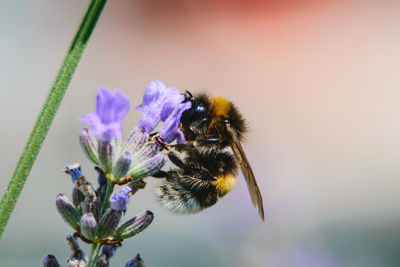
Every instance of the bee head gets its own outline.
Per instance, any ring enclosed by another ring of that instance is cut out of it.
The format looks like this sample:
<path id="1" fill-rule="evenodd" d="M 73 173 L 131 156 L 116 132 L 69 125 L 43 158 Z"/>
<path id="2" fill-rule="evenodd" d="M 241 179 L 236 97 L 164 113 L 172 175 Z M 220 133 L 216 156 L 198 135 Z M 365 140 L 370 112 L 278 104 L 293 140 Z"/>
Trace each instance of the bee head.
<path id="1" fill-rule="evenodd" d="M 181 119 L 181 128 L 187 140 L 193 140 L 199 137 L 216 137 L 223 141 L 224 145 L 229 145 L 231 141 L 227 132 L 226 127 L 227 123 L 229 123 L 230 127 L 235 131 L 240 140 L 246 130 L 245 123 L 241 115 L 236 108 L 230 101 L 223 97 L 210 97 L 204 94 L 201 94 L 194 97 L 188 92 L 184 95 L 186 96 L 186 101 L 190 101 L 192 104 L 191 108 L 184 112 Z"/>

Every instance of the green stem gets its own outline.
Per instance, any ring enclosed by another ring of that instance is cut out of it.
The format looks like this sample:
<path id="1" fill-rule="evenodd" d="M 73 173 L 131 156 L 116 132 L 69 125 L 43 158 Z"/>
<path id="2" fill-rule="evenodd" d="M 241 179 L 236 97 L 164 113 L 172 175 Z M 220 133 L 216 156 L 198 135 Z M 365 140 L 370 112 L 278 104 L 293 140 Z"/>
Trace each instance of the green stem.
<path id="1" fill-rule="evenodd" d="M 9 218 L 14 208 L 34 162 L 38 154 L 52 122 L 68 87 L 91 35 L 105 5 L 108 0 L 92 0 L 74 38 L 72 43 L 63 61 L 60 69 L 46 99 L 24 148 L 7 187 L 0 202 L 0 238 L 7 224 Z"/>
<path id="2" fill-rule="evenodd" d="M 111 181 L 112 180 L 107 179 L 107 185 L 106 192 L 104 197 L 102 206 L 101 213 L 103 215 L 109 206 L 110 202 L 109 199 L 114 189 L 115 184 Z"/>
<path id="3" fill-rule="evenodd" d="M 102 244 L 94 243 L 93 242 L 92 247 L 91 253 L 87 267 L 94 267 L 96 263 L 96 260 L 100 251 L 101 245 Z"/>

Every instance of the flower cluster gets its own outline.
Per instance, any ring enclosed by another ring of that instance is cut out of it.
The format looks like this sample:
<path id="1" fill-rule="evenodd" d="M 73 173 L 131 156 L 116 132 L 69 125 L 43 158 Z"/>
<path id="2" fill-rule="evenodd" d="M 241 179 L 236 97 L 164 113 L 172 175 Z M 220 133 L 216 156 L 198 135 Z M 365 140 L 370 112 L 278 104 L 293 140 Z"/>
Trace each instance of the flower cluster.
<path id="1" fill-rule="evenodd" d="M 136 108 L 143 113 L 137 126 L 133 129 L 125 140 L 120 140 L 123 132 L 122 120 L 127 114 L 130 108 L 129 100 L 122 92 L 117 90 L 114 95 L 110 90 L 101 88 L 97 92 L 96 110 L 79 119 L 91 126 L 90 130 L 86 128 L 82 129 L 79 138 L 81 146 L 88 159 L 95 164 L 95 169 L 98 173 L 96 189 L 84 176 L 80 165 L 76 163 L 68 166 L 63 171 L 69 174 L 74 185 L 72 192 L 72 202 L 63 194 L 59 194 L 56 198 L 56 206 L 58 211 L 67 224 L 71 226 L 76 233 L 66 236 L 72 252 L 67 266 L 109 266 L 110 259 L 125 238 L 129 238 L 143 231 L 152 221 L 154 217 L 152 211 L 146 211 L 120 224 L 128 205 L 129 200 L 136 191 L 145 187 L 144 178 L 157 172 L 163 167 L 167 158 L 162 145 L 151 137 L 152 132 L 160 122 L 163 122 L 157 135 L 167 142 L 184 142 L 185 138 L 179 128 L 181 114 L 191 106 L 190 102 L 185 102 L 183 97 L 176 88 L 166 87 L 161 81 L 153 81 L 146 88 L 142 105 Z M 79 247 L 76 237 L 93 245 L 92 252 L 89 259 Z M 43 257 L 42 262 L 44 267 L 59 266 L 55 257 L 48 254 Z M 139 255 L 134 259 L 130 260 L 125 266 L 129 267 L 138 266 L 145 266 Z M 114 185 L 125 185 L 118 192 L 113 194 Z"/>

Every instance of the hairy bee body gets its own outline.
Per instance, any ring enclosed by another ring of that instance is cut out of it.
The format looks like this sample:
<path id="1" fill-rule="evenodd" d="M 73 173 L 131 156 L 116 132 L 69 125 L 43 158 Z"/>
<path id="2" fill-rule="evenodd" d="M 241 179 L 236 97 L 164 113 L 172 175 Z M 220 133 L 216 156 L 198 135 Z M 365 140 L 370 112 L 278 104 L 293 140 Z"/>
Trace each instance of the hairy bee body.
<path id="1" fill-rule="evenodd" d="M 242 117 L 234 105 L 226 99 L 221 97 L 212 97 L 202 94 L 194 97 L 187 92 L 185 101 L 191 101 L 192 107 L 183 113 L 180 127 L 186 139 L 186 143 L 173 145 L 173 152 L 169 152 L 169 158 L 178 167 L 167 172 L 162 171 L 155 176 L 166 178 L 157 190 L 161 205 L 177 213 L 195 213 L 215 204 L 219 198 L 227 194 L 235 185 L 238 172 L 238 162 L 245 175 L 253 201 L 259 206 L 260 215 L 263 219 L 262 199 L 252 172 L 239 143 L 246 131 L 245 123 Z"/>

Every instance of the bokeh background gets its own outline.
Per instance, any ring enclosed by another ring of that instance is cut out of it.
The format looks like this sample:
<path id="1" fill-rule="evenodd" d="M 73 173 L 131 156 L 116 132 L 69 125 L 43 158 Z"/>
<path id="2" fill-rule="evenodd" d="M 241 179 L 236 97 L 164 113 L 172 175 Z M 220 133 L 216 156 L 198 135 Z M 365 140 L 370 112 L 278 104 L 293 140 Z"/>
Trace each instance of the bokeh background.
<path id="1" fill-rule="evenodd" d="M 59 171 L 69 163 L 80 162 L 87 177 L 94 182 L 96 175 L 91 164 L 83 157 L 76 135 L 84 125 L 76 118 L 94 109 L 96 88 L 100 86 L 122 89 L 131 99 L 132 109 L 124 124 L 126 131 L 135 125 L 140 114 L 133 108 L 140 104 L 144 89 L 149 81 L 157 79 L 182 90 L 201 91 L 230 98 L 247 118 L 250 130 L 244 147 L 251 162 L 264 198 L 267 222 L 262 223 L 250 201 L 244 180 L 241 176 L 235 189 L 211 208 L 194 216 L 177 216 L 159 208 L 153 193 L 158 181 L 149 178 L 146 189 L 139 192 L 132 200 L 127 214 L 128 218 L 143 210 L 152 210 L 156 216 L 152 225 L 137 237 L 126 241 L 112 261 L 112 266 L 121 266 L 139 252 L 148 266 L 268 266 L 277 267 L 400 266 L 400 207 L 399 203 L 400 173 L 400 78 L 400 2 L 387 0 L 375 1 L 239 1 L 142 0 L 122 1 L 110 0 L 107 5 L 69 88 L 0 243 L 0 266 L 40 266 L 41 257 L 47 253 L 55 254 L 62 264 L 70 254 L 64 238 L 71 230 L 55 211 L 55 195 L 63 192 L 70 196 L 72 185 L 69 178 Z M 26 0 L 22 1 L 0 1 L 0 107 L 1 191 L 5 188 L 49 88 L 89 1 Z"/>

